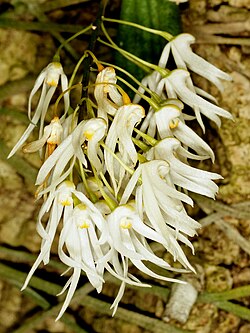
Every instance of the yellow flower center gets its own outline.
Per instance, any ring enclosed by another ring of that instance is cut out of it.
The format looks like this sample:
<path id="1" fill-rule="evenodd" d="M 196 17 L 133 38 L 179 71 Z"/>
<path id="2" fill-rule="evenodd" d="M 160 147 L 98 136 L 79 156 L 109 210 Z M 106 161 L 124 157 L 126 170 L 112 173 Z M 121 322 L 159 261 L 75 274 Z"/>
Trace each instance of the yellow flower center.
<path id="1" fill-rule="evenodd" d="M 81 229 L 86 229 L 90 227 L 89 223 L 86 221 L 85 221 L 78 227 Z"/>
<path id="2" fill-rule="evenodd" d="M 66 199 L 64 200 L 59 200 L 59 203 L 63 206 L 70 206 L 72 202 L 70 199 Z"/>
<path id="3" fill-rule="evenodd" d="M 179 119 L 174 119 L 170 121 L 169 125 L 170 129 L 174 129 L 178 126 L 179 122 Z"/>
<path id="4" fill-rule="evenodd" d="M 46 83 L 50 86 L 57 86 L 57 81 L 52 79 L 53 80 L 47 80 Z"/>
<path id="5" fill-rule="evenodd" d="M 93 137 L 94 134 L 93 131 L 86 131 L 85 130 L 84 135 L 89 142 Z"/>
<path id="6" fill-rule="evenodd" d="M 130 220 L 126 218 L 125 218 L 123 219 L 122 219 L 120 223 L 120 227 L 123 229 L 130 229 L 132 227 L 132 223 L 131 220 Z"/>

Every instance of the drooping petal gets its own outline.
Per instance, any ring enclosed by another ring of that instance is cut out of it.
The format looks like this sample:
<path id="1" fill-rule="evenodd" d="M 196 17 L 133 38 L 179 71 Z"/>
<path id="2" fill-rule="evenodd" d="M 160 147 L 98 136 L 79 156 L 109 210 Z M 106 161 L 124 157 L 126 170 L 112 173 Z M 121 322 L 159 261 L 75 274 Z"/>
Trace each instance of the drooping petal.
<path id="1" fill-rule="evenodd" d="M 216 85 L 219 90 L 222 91 L 223 87 L 220 80 L 225 80 L 230 81 L 232 80 L 231 76 L 214 66 L 204 59 L 193 52 L 190 46 L 191 44 L 195 43 L 195 39 L 192 35 L 187 33 L 184 33 L 177 36 L 170 42 L 172 45 L 173 54 L 179 53 L 177 54 L 182 57 L 183 60 L 190 69 L 196 73 L 207 79 Z"/>
<path id="2" fill-rule="evenodd" d="M 31 91 L 28 102 L 28 117 L 31 121 L 31 103 L 33 98 L 35 94 L 41 86 L 43 83 L 42 91 L 39 102 L 40 104 L 42 100 L 43 102 L 47 89 L 45 82 L 43 85 L 44 80 L 46 76 L 46 68 L 42 70 L 42 71 L 36 80 L 33 88 Z M 38 103 L 38 107 L 36 108 L 40 109 L 41 106 Z"/>
<path id="3" fill-rule="evenodd" d="M 179 69 L 172 71 L 170 75 L 166 78 L 167 83 L 166 88 L 170 89 L 170 85 L 181 100 L 188 105 L 193 108 L 198 106 L 201 113 L 205 115 L 210 119 L 216 122 L 219 127 L 220 124 L 218 116 L 225 117 L 223 118 L 233 119 L 232 115 L 227 111 L 205 100 L 201 97 L 197 95 L 189 89 L 186 85 L 186 80 L 190 75 L 187 71 Z"/>
<path id="4" fill-rule="evenodd" d="M 63 94 L 64 102 L 64 113 L 66 114 L 68 111 L 70 103 L 69 94 L 69 92 L 67 92 Z M 61 80 L 62 90 L 64 93 L 68 88 L 68 80 L 67 76 L 63 73 L 61 75 Z"/>
<path id="5" fill-rule="evenodd" d="M 48 158 L 44 163 L 40 169 L 38 173 L 36 181 L 36 185 L 40 185 L 42 184 L 49 173 L 56 164 L 62 153 L 64 151 L 70 146 L 71 141 L 71 137 L 69 135 L 54 151 Z"/>

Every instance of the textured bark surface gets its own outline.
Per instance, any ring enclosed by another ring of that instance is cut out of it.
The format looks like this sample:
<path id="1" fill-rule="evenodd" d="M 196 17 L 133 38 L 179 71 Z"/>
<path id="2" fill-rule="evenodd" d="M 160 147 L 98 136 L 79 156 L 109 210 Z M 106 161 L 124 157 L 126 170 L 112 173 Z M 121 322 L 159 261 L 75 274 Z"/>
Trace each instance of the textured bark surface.
<path id="1" fill-rule="evenodd" d="M 184 31 L 192 33 L 198 40 L 193 49 L 207 60 L 232 75 L 233 81 L 225 83 L 225 91 L 220 95 L 215 87 L 199 79 L 199 85 L 217 97 L 219 104 L 235 116 L 235 122 L 224 120 L 220 131 L 209 123 L 206 138 L 215 151 L 216 157 L 215 165 L 204 165 L 206 169 L 221 173 L 224 178 L 220 185 L 218 201 L 230 205 L 244 202 L 250 199 L 250 137 L 249 133 L 250 123 L 250 25 L 249 0 L 190 0 L 188 4 L 182 5 L 181 9 Z M 250 253 L 242 248 L 241 238 L 238 242 L 232 230 L 238 231 L 246 243 L 250 243 L 250 219 L 224 214 L 222 218 L 224 223 L 216 223 L 216 218 L 205 225 L 194 240 L 196 257 L 190 257 L 197 270 L 197 275 L 189 278 L 199 291 L 206 290 L 212 293 L 250 284 Z M 0 173 L 0 244 L 8 248 L 37 253 L 41 244 L 35 230 L 35 222 L 40 202 L 35 202 L 34 195 L 35 189 L 32 185 L 29 177 L 40 164 L 38 155 L 24 156 L 21 151 L 17 154 L 27 162 L 26 174 L 17 162 L 6 161 L 6 146 L 1 146 Z M 7 107 L 22 114 L 26 113 L 28 93 L 33 83 L 27 79 L 31 75 L 35 75 L 50 61 L 55 47 L 54 42 L 49 34 L 23 31 L 12 29 L 0 29 L 0 100 L 2 109 Z M 183 324 L 170 320 L 178 326 L 199 333 L 250 333 L 250 324 L 231 313 L 220 310 L 213 304 L 195 303 L 187 322 Z M 21 325 L 27 318 L 35 313 L 35 303 L 22 293 L 11 283 L 3 279 L 0 283 L 0 333 L 10 332 Z M 104 314 L 99 314 L 97 310 L 85 305 L 80 307 L 72 306 L 81 320 L 82 327 L 89 326 L 94 332 L 141 333 L 150 332 L 130 322 L 130 317 L 126 320 L 114 318 Z M 150 291 L 139 292 L 128 289 L 121 303 L 134 311 L 138 310 L 160 319 L 165 316 L 166 296 L 153 295 Z M 26 127 L 25 118 L 0 112 L 0 140 L 10 149 L 16 142 Z M 37 325 L 35 329 L 24 332 L 73 332 L 62 322 L 54 323 L 54 314 Z M 74 21 L 75 17 L 86 15 L 86 21 L 90 22 L 95 8 L 95 2 L 85 14 L 76 6 L 66 14 L 69 21 Z M 108 297 L 113 297 L 117 291 L 117 287 L 111 283 L 106 283 L 103 293 Z M 62 8 L 51 13 L 51 19 L 61 21 L 66 17 Z M 28 272 L 28 265 L 23 266 L 22 261 L 11 262 L 12 267 Z M 24 80 L 10 91 L 3 89 L 17 80 Z M 250 307 L 250 299 L 245 296 L 239 304 Z M 8 256 L 0 251 L 0 258 L 10 263 Z M 213 208 L 203 210 L 208 214 L 221 211 Z M 203 217 L 197 207 L 197 217 L 194 211 L 190 212 L 197 218 Z M 59 274 L 57 270 L 52 268 L 50 274 Z M 116 11 L 119 2 L 114 1 L 113 5 Z M 75 46 L 82 52 L 82 45 Z M 162 256 L 167 255 L 160 249 Z M 233 227 L 228 231 L 227 226 Z M 56 252 L 56 244 L 53 250 Z"/>

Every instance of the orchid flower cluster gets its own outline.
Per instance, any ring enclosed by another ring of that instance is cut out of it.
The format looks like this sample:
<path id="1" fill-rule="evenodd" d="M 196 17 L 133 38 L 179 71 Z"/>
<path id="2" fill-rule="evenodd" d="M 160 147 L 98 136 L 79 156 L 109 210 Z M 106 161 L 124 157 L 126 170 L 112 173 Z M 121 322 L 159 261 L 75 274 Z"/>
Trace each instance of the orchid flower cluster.
<path id="1" fill-rule="evenodd" d="M 212 198 L 216 195 L 218 188 L 214 181 L 223 178 L 218 174 L 206 171 L 190 166 L 189 161 L 211 159 L 214 163 L 214 153 L 207 143 L 190 128 L 189 122 L 196 119 L 204 132 L 203 116 L 213 121 L 220 127 L 220 117 L 232 119 L 231 114 L 218 106 L 214 97 L 194 85 L 189 70 L 202 76 L 213 83 L 222 91 L 222 80 L 231 80 L 230 76 L 215 67 L 194 53 L 190 45 L 195 41 L 191 35 L 186 33 L 170 38 L 164 49 L 157 65 L 150 64 L 137 57 L 137 62 L 152 71 L 140 82 L 133 78 L 138 83 L 133 102 L 119 84 L 118 67 L 111 65 L 104 66 L 94 57 L 97 67 L 95 82 L 88 84 L 94 91 L 85 99 L 86 115 L 83 119 L 79 118 L 79 104 L 74 111 L 71 106 L 72 79 L 70 84 L 60 62 L 54 60 L 40 73 L 31 92 L 28 103 L 29 126 L 10 153 L 9 158 L 22 146 L 25 153 L 41 152 L 42 164 L 35 181 L 38 188 L 36 196 L 44 199 L 37 220 L 37 231 L 42 239 L 40 252 L 25 281 L 23 289 L 27 286 L 35 271 L 42 262 L 46 265 L 50 260 L 51 247 L 57 233 L 59 235 L 58 256 L 72 273 L 61 293 L 68 290 L 65 300 L 57 319 L 61 317 L 70 303 L 82 272 L 86 275 L 89 281 L 99 294 L 102 290 L 107 272 L 120 280 L 120 288 L 112 306 L 115 312 L 127 285 L 149 287 L 147 283 L 142 282 L 130 272 L 131 264 L 150 277 L 169 282 L 184 282 L 174 277 L 157 274 L 150 264 L 178 273 L 194 270 L 184 253 L 183 246 L 187 246 L 194 252 L 193 246 L 189 239 L 195 235 L 200 224 L 187 214 L 185 205 L 194 205 L 188 191 Z M 45 121 L 49 106 L 55 93 L 58 89 L 60 80 L 64 102 L 64 110 L 60 116 L 55 108 L 52 119 L 48 125 Z M 154 252 L 152 246 L 155 242 L 161 244 L 183 268 L 169 263 Z M 38 140 L 23 145 L 36 127 L 40 127 Z M 170 54 L 175 61 L 176 69 L 169 71 L 168 66 Z M 33 97 L 42 88 L 37 105 L 33 111 Z M 124 55 L 133 59 L 133 55 L 119 49 Z M 189 114 L 185 112 L 185 106 L 189 106 Z"/>

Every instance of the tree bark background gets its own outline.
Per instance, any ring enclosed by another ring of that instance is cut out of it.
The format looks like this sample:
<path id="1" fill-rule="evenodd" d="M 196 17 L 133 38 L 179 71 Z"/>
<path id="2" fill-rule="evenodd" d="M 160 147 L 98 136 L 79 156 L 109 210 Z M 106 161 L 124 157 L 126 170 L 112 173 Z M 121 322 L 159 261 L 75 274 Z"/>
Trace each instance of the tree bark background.
<path id="1" fill-rule="evenodd" d="M 216 158 L 215 165 L 204 165 L 206 169 L 221 173 L 225 179 L 220 183 L 219 202 L 231 205 L 248 202 L 250 195 L 250 92 L 250 0 L 190 0 L 188 4 L 180 5 L 183 24 L 183 30 L 192 34 L 198 39 L 194 47 L 195 51 L 216 66 L 232 75 L 233 81 L 225 83 L 225 91 L 220 95 L 215 87 L 197 78 L 200 85 L 217 97 L 219 104 L 235 116 L 235 122 L 224 120 L 220 131 L 209 123 L 206 137 L 215 152 Z M 25 119 L 28 95 L 35 77 L 46 64 L 51 61 L 55 47 L 55 43 L 50 34 L 10 29 L 0 29 L 0 143 L 0 245 L 8 248 L 35 253 L 39 252 L 40 240 L 35 229 L 36 216 L 39 208 L 39 203 L 35 203 L 34 194 L 35 189 L 31 180 L 40 164 L 39 157 L 35 154 L 27 156 L 19 152 L 18 157 L 26 163 L 26 167 L 20 166 L 20 159 L 6 161 L 6 153 L 17 141 L 26 127 Z M 250 264 L 249 255 L 219 224 L 209 223 L 199 232 L 199 236 L 194 240 L 197 256 L 198 278 L 201 290 L 216 292 L 250 284 Z M 250 323 L 233 314 L 218 309 L 215 305 L 199 303 L 194 306 L 187 322 L 183 325 L 175 324 L 198 333 L 245 333 L 250 332 Z M 2 279 L 0 283 L 0 333 L 12 332 L 13 328 L 18 327 L 35 306 L 33 302 L 21 293 L 19 289 Z M 95 311 L 82 306 L 79 310 L 79 316 L 95 332 L 143 333 L 145 330 L 127 321 L 100 315 Z M 162 299 L 148 293 L 141 293 L 128 290 L 122 303 L 133 304 L 141 310 L 160 319 L 164 314 L 165 303 Z M 250 244 L 250 219 L 228 215 L 223 217 L 223 221 L 239 233 Z M 53 317 L 46 319 L 33 330 L 26 332 L 73 332 L 62 322 L 55 323 Z M 67 13 L 70 21 L 82 15 L 86 15 L 86 20 L 91 22 L 92 16 L 91 8 L 95 11 L 95 0 L 84 13 L 75 6 Z M 58 9 L 51 13 L 50 18 L 62 21 L 65 17 L 64 9 Z M 114 295 L 114 286 L 108 283 L 103 292 L 108 296 Z M 12 266 L 28 272 L 28 265 L 24 267 L 12 262 Z M 0 257 L 4 263 L 8 261 L 8 256 L 0 251 Z M 113 10 L 119 9 L 119 1 L 113 1 Z M 250 306 L 250 297 L 242 300 L 245 306 Z M 39 0 L 43 4 L 47 0 Z M 81 51 L 82 46 L 76 45 Z M 214 212 L 207 210 L 207 214 Z"/>

